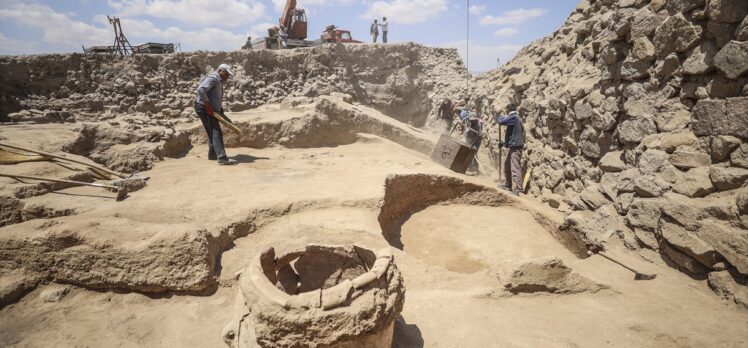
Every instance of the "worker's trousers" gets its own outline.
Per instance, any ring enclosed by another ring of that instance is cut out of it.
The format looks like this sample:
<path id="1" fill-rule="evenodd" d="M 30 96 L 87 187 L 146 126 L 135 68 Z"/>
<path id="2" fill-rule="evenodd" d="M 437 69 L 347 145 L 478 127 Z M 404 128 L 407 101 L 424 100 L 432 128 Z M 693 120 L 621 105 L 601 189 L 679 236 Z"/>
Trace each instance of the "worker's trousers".
<path id="1" fill-rule="evenodd" d="M 387 43 L 388 41 L 387 42 L 387 37 L 388 31 L 383 31 L 382 34 L 382 41 L 383 43 Z"/>
<path id="2" fill-rule="evenodd" d="M 373 33 L 372 35 L 371 33 L 373 41 L 371 42 L 375 43 L 377 42 L 378 34 L 379 33 Z"/>
<path id="3" fill-rule="evenodd" d="M 504 163 L 504 173 L 506 186 L 511 190 L 518 192 L 523 191 L 522 184 L 522 176 L 521 161 L 523 148 L 510 148 Z"/>
<path id="4" fill-rule="evenodd" d="M 214 159 L 226 157 L 225 149 L 224 147 L 222 130 L 220 126 L 219 121 L 212 116 L 208 114 L 203 104 L 195 103 L 195 110 L 201 121 L 203 126 L 206 131 L 208 139 L 208 145 L 209 149 L 208 156 L 209 159 Z"/>

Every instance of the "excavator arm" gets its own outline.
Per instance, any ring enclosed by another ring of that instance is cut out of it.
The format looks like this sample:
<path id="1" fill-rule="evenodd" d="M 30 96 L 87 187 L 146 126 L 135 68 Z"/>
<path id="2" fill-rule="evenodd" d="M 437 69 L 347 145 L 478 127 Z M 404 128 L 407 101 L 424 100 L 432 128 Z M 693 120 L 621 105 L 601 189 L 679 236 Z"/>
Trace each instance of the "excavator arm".
<path id="1" fill-rule="evenodd" d="M 285 5 L 282 17 L 280 17 L 279 22 L 282 25 L 286 28 L 289 28 L 290 25 L 292 20 L 293 15 L 297 5 L 297 1 L 295 0 L 287 0 L 286 4 Z"/>

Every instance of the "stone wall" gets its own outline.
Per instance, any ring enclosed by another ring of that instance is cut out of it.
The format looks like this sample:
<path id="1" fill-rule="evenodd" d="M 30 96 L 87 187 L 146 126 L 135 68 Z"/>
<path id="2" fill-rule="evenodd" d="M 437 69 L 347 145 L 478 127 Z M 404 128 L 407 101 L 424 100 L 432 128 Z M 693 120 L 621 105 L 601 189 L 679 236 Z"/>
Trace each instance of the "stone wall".
<path id="1" fill-rule="evenodd" d="M 655 249 L 669 263 L 698 279 L 711 278 L 728 271 L 739 284 L 748 273 L 748 104 L 748 3 L 744 0 L 583 0 L 558 31 L 521 49 L 517 57 L 503 67 L 476 78 L 477 94 L 487 96 L 489 109 L 501 110 L 509 100 L 519 104 L 529 142 L 525 154 L 532 172 L 530 193 L 569 215 L 566 226 L 603 245 L 610 237 L 619 238 L 631 249 Z"/>

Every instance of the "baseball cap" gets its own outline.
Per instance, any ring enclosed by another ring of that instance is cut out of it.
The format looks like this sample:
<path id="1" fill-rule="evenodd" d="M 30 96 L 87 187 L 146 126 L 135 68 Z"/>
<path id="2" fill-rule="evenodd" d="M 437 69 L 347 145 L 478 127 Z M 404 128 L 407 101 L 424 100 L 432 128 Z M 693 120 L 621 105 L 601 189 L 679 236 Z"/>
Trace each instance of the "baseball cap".
<path id="1" fill-rule="evenodd" d="M 218 66 L 218 69 L 222 69 L 224 70 L 232 77 L 235 75 L 233 71 L 231 66 L 228 64 L 223 63 Z"/>

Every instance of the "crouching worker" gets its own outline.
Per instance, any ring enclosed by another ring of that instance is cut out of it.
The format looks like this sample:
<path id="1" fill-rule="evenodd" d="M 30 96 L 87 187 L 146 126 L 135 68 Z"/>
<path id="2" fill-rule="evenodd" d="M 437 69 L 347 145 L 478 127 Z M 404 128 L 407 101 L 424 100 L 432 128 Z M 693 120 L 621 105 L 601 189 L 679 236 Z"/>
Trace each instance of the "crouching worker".
<path id="1" fill-rule="evenodd" d="M 509 149 L 504 165 L 505 184 L 498 187 L 514 192 L 515 195 L 519 195 L 523 191 L 522 182 L 522 175 L 521 162 L 525 139 L 524 128 L 515 104 L 509 103 L 506 108 L 509 115 L 497 117 L 497 123 L 501 126 L 506 126 L 504 142 L 499 145 Z"/>
<path id="2" fill-rule="evenodd" d="M 238 163 L 226 155 L 223 140 L 223 136 L 221 127 L 217 117 L 221 117 L 214 112 L 218 111 L 224 115 L 222 105 L 223 87 L 225 82 L 234 75 L 230 65 L 226 64 L 221 64 L 216 71 L 204 76 L 201 80 L 196 90 L 195 110 L 201 121 L 207 134 L 209 150 L 208 155 L 209 160 L 217 160 L 219 165 L 230 165 Z"/>

